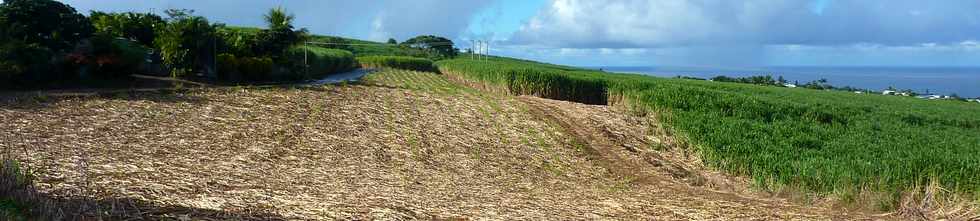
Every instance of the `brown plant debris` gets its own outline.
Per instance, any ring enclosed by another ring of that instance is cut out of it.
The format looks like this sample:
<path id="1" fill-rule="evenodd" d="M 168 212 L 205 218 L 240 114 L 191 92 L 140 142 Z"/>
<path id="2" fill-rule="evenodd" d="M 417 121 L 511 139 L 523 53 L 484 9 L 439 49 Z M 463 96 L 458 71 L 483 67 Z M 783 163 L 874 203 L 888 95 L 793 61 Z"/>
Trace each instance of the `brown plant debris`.
<path id="1" fill-rule="evenodd" d="M 540 99 L 487 94 L 467 90 L 457 93 L 433 93 L 422 87 L 406 89 L 394 84 L 387 86 L 349 86 L 198 89 L 171 93 L 134 93 L 112 96 L 47 99 L 10 98 L 0 104 L 0 147 L 11 151 L 20 162 L 35 172 L 37 191 L 54 198 L 92 205 L 87 217 L 175 219 L 274 219 L 299 220 L 350 219 L 502 219 L 727 220 L 732 219 L 795 220 L 861 219 L 860 214 L 847 214 L 824 207 L 800 205 L 783 200 L 753 196 L 710 186 L 713 182 L 670 154 L 651 151 L 650 144 L 664 142 L 663 137 L 648 135 L 648 122 L 620 115 L 606 107 Z M 449 87 L 442 76 L 415 72 L 411 79 Z"/>

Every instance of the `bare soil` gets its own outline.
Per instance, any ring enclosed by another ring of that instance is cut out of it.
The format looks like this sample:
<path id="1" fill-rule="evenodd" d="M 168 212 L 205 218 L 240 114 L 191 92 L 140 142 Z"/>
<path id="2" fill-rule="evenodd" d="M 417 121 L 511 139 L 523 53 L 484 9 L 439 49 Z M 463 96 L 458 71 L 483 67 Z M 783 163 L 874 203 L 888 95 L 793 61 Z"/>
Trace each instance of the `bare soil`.
<path id="1" fill-rule="evenodd" d="M 363 85 L 255 88 L 207 88 L 171 93 L 148 92 L 82 97 L 9 97 L 0 103 L 0 149 L 12 154 L 36 175 L 38 190 L 53 199 L 84 205 L 79 213 L 87 218 L 204 220 L 209 219 L 300 220 L 350 219 L 425 220 L 515 219 L 694 220 L 843 220 L 888 218 L 836 210 L 823 204 L 803 205 L 752 191 L 743 180 L 722 176 L 700 166 L 695 156 L 681 149 L 650 117 L 632 116 L 612 107 L 482 93 L 470 90 L 440 90 L 439 94 L 421 87 L 407 90 L 402 82 L 376 82 Z M 444 77 L 428 74 L 408 78 L 445 86 Z"/>

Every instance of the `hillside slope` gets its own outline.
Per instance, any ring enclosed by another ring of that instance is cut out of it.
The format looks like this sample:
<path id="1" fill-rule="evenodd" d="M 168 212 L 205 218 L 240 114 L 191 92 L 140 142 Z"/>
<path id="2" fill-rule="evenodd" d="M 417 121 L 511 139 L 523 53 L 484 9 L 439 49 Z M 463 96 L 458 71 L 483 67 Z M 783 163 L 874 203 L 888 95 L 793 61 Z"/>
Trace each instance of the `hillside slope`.
<path id="1" fill-rule="evenodd" d="M 724 177 L 697 164 L 696 156 L 685 154 L 654 118 L 630 116 L 613 107 L 483 93 L 456 85 L 439 74 L 388 70 L 369 75 L 364 84 L 315 87 L 213 88 L 174 93 L 134 93 L 75 98 L 32 98 L 8 99 L 0 103 L 0 144 L 36 173 L 40 195 L 79 206 L 86 216 L 169 218 L 283 220 L 362 219 L 645 219 L 668 220 L 713 219 L 850 219 L 869 218 L 825 205 L 801 205 L 749 192 L 746 181 Z"/>
<path id="2" fill-rule="evenodd" d="M 436 62 L 442 72 L 456 80 L 485 90 L 506 94 L 525 95 L 594 104 L 626 105 L 640 113 L 649 112 L 696 150 L 705 164 L 733 175 L 751 178 L 757 187 L 775 192 L 790 190 L 815 195 L 819 198 L 837 198 L 843 202 L 883 211 L 928 210 L 939 213 L 938 217 L 977 217 L 980 199 L 980 181 L 975 176 L 980 173 L 980 135 L 980 104 L 954 101 L 931 101 L 906 97 L 704 81 L 661 78 L 631 74 L 621 74 L 567 67 L 506 58 L 495 57 L 488 60 L 454 59 Z M 920 199 L 923 192 L 941 193 L 934 200 L 942 203 L 908 203 Z"/>

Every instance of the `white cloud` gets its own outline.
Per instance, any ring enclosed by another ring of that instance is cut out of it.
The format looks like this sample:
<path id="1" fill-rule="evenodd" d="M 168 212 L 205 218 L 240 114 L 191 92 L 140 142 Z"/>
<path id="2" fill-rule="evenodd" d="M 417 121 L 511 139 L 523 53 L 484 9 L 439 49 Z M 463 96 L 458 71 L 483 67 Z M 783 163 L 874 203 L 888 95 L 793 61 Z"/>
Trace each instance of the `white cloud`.
<path id="1" fill-rule="evenodd" d="M 493 1 L 487 0 L 453 1 L 437 0 L 417 0 L 411 1 L 391 0 L 383 3 L 383 7 L 374 20 L 370 36 L 371 40 L 383 40 L 392 37 L 402 40 L 419 35 L 430 34 L 454 38 L 463 34 L 475 14 L 490 6 Z"/>
<path id="2" fill-rule="evenodd" d="M 466 1 L 444 0 L 381 0 L 359 1 L 335 0 L 326 1 L 320 0 L 300 0 L 280 1 L 258 0 L 209 0 L 205 1 L 171 0 L 140 1 L 126 0 L 61 0 L 84 13 L 91 10 L 110 11 L 128 11 L 147 12 L 154 11 L 159 14 L 170 8 L 183 8 L 196 10 L 196 14 L 204 16 L 215 22 L 220 22 L 232 25 L 251 26 L 265 26 L 261 16 L 271 7 L 282 6 L 296 15 L 296 26 L 309 28 L 313 33 L 322 34 L 341 35 L 382 41 L 392 37 L 402 40 L 418 35 L 427 34 L 441 35 L 450 38 L 456 38 L 469 26 L 470 18 L 479 11 L 489 6 L 492 0 L 470 0 Z"/>
<path id="3" fill-rule="evenodd" d="M 660 1 L 632 0 L 608 1 L 586 0 L 555 0 L 520 29 L 512 39 L 514 44 L 530 44 L 559 47 L 603 48 L 672 47 L 694 45 L 773 44 L 828 45 L 845 45 L 859 43 L 890 45 L 907 45 L 931 42 L 944 43 L 960 41 L 980 35 L 980 1 L 944 1 L 940 4 L 935 2 L 912 0 L 874 1 L 804 1 L 770 0 L 722 1 L 705 0 L 677 1 L 668 0 Z"/>

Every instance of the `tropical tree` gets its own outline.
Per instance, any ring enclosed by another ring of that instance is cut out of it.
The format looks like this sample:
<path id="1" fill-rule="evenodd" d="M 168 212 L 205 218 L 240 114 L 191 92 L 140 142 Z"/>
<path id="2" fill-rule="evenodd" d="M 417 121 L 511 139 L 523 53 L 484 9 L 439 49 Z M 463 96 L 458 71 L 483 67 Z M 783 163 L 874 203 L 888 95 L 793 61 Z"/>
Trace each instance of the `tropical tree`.
<path id="1" fill-rule="evenodd" d="M 301 42 L 303 38 L 305 29 L 298 32 L 293 30 L 292 23 L 295 17 L 291 14 L 281 7 L 271 8 L 264 18 L 269 28 L 259 32 L 256 37 L 256 44 L 254 48 L 257 55 L 264 55 L 276 58 L 280 57 L 291 47 Z"/>
<path id="2" fill-rule="evenodd" d="M 219 49 L 223 52 L 232 54 L 236 56 L 249 57 L 254 56 L 254 48 L 256 45 L 256 34 L 248 31 L 234 29 L 224 28 L 218 30 L 218 34 L 222 40 L 220 42 Z"/>
<path id="3" fill-rule="evenodd" d="M 389 38 L 387 42 L 387 44 L 398 44 L 398 42 L 393 38 Z"/>
<path id="4" fill-rule="evenodd" d="M 285 29 L 292 30 L 293 28 L 292 23 L 296 17 L 294 15 L 287 12 L 284 8 L 280 7 L 276 7 L 269 10 L 269 12 L 263 16 L 267 24 L 269 29 Z"/>
<path id="5" fill-rule="evenodd" d="M 29 87 L 36 84 L 67 79 L 65 73 L 59 70 L 63 53 L 72 49 L 82 40 L 91 36 L 93 28 L 87 19 L 73 8 L 65 4 L 51 0 L 4 0 L 0 5 L 0 88 Z"/>
<path id="6" fill-rule="evenodd" d="M 73 8 L 57 1 L 49 0 L 4 0 L 0 7 L 0 41 L 21 41 L 27 44 L 38 44 L 54 51 L 63 51 L 71 48 L 81 40 L 90 37 L 94 30 L 88 19 Z"/>
<path id="7" fill-rule="evenodd" d="M 424 36 L 419 36 L 406 40 L 400 44 L 414 48 L 421 49 L 430 53 L 430 57 L 431 56 L 437 59 L 440 58 L 447 58 L 456 56 L 457 50 L 453 47 L 454 43 L 450 40 L 446 38 L 437 36 L 429 35 L 422 35 Z"/>
<path id="8" fill-rule="evenodd" d="M 216 31 L 221 25 L 212 25 L 206 18 L 192 15 L 193 11 L 185 10 L 168 10 L 167 13 L 170 17 L 167 25 L 161 29 L 154 43 L 160 51 L 164 64 L 168 65 L 172 70 L 171 74 L 175 77 L 188 73 L 195 70 L 199 70 L 209 65 L 209 60 L 215 58 L 214 50 L 217 39 Z"/>
<path id="9" fill-rule="evenodd" d="M 161 28 L 166 25 L 162 17 L 149 13 L 135 13 L 131 12 L 123 13 L 108 13 L 97 11 L 93 11 L 89 17 L 97 33 L 115 37 L 122 37 L 137 41 L 144 45 L 152 45 L 156 35 L 156 29 Z"/>
<path id="10" fill-rule="evenodd" d="M 59 73 L 51 71 L 51 66 L 49 62 L 54 54 L 48 49 L 37 44 L 26 44 L 20 41 L 12 41 L 8 42 L 0 42 L 0 88 L 9 88 L 25 86 L 40 82 L 45 82 L 62 79 L 62 77 Z"/>

